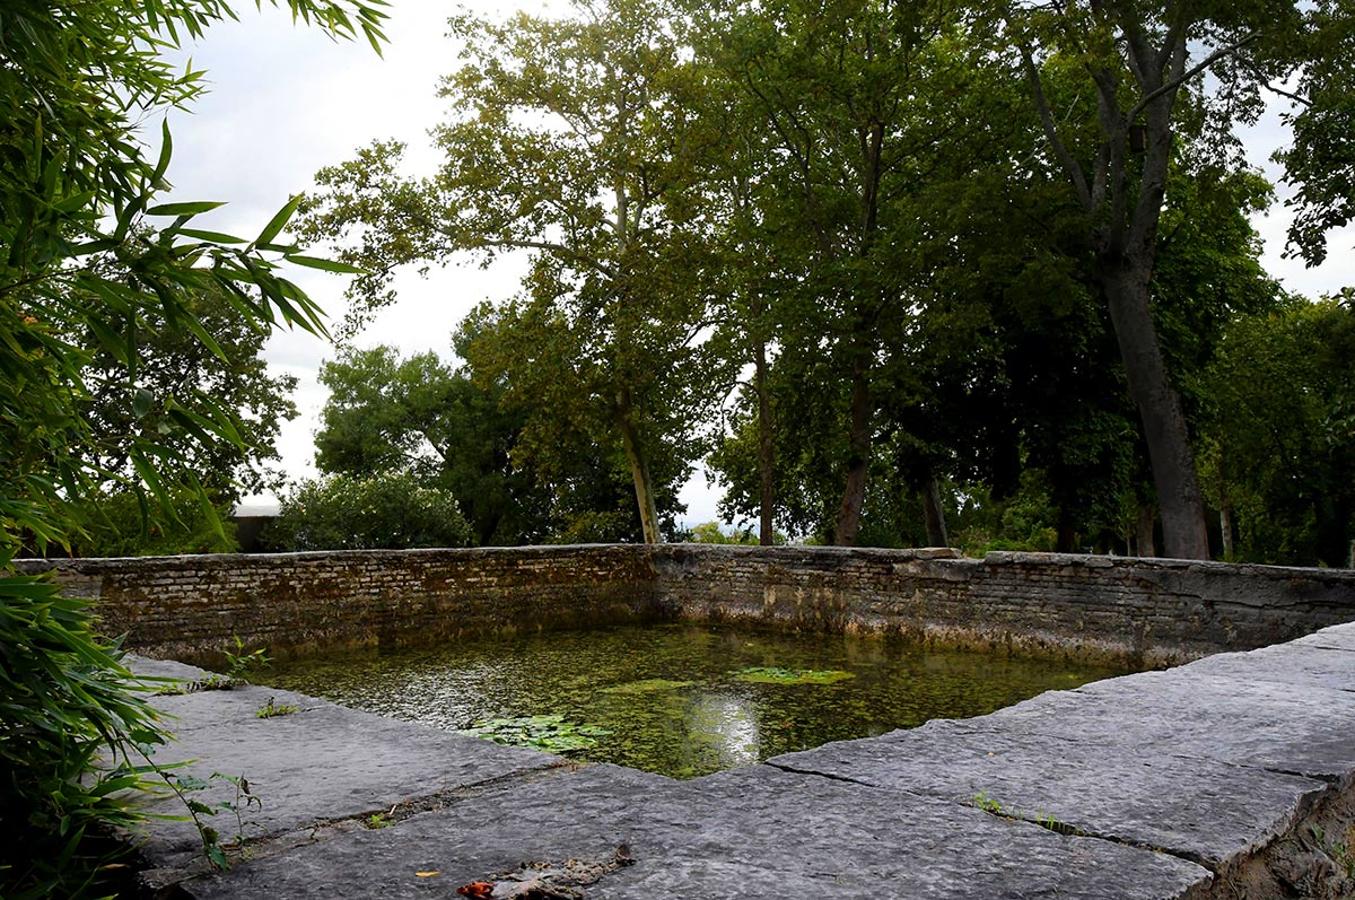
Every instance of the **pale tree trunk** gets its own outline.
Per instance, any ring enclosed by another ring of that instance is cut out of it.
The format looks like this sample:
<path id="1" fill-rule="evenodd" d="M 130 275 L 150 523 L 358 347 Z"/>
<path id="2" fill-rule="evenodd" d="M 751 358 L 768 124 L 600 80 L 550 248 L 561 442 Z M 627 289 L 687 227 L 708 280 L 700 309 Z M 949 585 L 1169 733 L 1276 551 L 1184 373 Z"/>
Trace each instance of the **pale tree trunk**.
<path id="1" fill-rule="evenodd" d="M 617 424 L 622 436 L 624 448 L 633 479 L 638 509 L 645 543 L 654 544 L 662 542 L 652 481 L 646 456 L 628 408 L 624 403 L 617 411 Z"/>
<path id="2" fill-rule="evenodd" d="M 1153 506 L 1145 503 L 1139 505 L 1138 510 L 1136 532 L 1136 555 L 1140 557 L 1153 557 L 1157 555 L 1155 544 L 1155 536 L 1154 532 L 1156 520 L 1155 510 Z"/>
<path id="3" fill-rule="evenodd" d="M 853 366 L 850 413 L 849 450 L 846 483 L 834 530 L 834 544 L 845 546 L 854 546 L 859 531 L 871 456 L 871 435 L 870 426 L 873 409 L 864 357 L 859 357 Z"/>
<path id="4" fill-rule="evenodd" d="M 1231 504 L 1225 501 L 1222 505 L 1219 513 L 1223 559 L 1231 561 L 1235 558 L 1235 541 L 1232 518 L 1232 509 Z"/>
<path id="5" fill-rule="evenodd" d="M 754 382 L 758 403 L 758 462 L 760 485 L 760 510 L 759 543 L 764 546 L 774 545 L 774 452 L 772 416 L 767 383 L 768 367 L 765 341 L 758 340 L 756 345 Z"/>
<path id="6" fill-rule="evenodd" d="M 947 547 L 949 543 L 944 508 L 942 504 L 938 482 L 934 474 L 928 477 L 921 492 L 922 496 L 928 544 L 934 547 Z"/>
<path id="7" fill-rule="evenodd" d="M 1148 450 L 1164 533 L 1164 551 L 1167 557 L 1182 559 L 1209 559 L 1209 548 L 1203 505 L 1179 395 L 1169 380 L 1151 313 L 1147 275 L 1122 265 L 1102 270 L 1101 278 L 1125 369 L 1130 393 L 1138 409 Z"/>

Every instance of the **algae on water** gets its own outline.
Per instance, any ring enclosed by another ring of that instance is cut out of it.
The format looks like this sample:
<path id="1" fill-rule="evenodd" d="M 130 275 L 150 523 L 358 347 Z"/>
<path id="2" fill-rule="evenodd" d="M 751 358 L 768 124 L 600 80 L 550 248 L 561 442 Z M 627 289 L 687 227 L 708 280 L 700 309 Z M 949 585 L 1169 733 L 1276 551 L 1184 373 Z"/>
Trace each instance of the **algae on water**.
<path id="1" fill-rule="evenodd" d="M 612 731 L 595 725 L 574 723 L 566 720 L 563 715 L 533 715 L 527 716 L 491 719 L 478 722 L 461 733 L 487 739 L 502 744 L 527 747 L 560 754 L 590 749 L 597 746 L 597 738 L 609 736 Z"/>
<path id="2" fill-rule="evenodd" d="M 696 685 L 696 681 L 684 681 L 659 678 L 652 678 L 621 683 L 600 689 L 602 693 L 622 695 L 635 695 L 678 690 Z"/>
<path id="3" fill-rule="evenodd" d="M 764 684 L 797 685 L 805 684 L 826 685 L 854 678 L 854 673 L 842 670 L 820 670 L 788 669 L 777 667 L 749 667 L 740 670 L 733 676 L 735 680 L 752 683 Z"/>

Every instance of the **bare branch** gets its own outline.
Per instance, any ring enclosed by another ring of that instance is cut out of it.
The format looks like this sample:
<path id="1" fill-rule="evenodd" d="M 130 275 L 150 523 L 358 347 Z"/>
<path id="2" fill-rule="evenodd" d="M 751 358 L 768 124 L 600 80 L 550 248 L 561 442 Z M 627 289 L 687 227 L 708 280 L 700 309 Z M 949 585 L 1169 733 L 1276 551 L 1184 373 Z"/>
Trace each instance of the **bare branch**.
<path id="1" fill-rule="evenodd" d="M 1228 57 L 1259 37 L 1259 33 L 1253 32 L 1236 42 L 1213 52 L 1199 63 L 1146 94 L 1129 112 L 1127 120 L 1131 122 L 1145 109 L 1157 99 L 1176 90 L 1183 84 L 1206 70 L 1221 59 Z"/>
<path id="2" fill-rule="evenodd" d="M 1055 153 L 1073 184 L 1083 207 L 1089 212 L 1093 210 L 1091 194 L 1083 171 L 1061 138 L 1047 99 L 1044 92 L 1040 74 L 1028 45 L 1021 48 L 1023 63 L 1046 135 Z"/>

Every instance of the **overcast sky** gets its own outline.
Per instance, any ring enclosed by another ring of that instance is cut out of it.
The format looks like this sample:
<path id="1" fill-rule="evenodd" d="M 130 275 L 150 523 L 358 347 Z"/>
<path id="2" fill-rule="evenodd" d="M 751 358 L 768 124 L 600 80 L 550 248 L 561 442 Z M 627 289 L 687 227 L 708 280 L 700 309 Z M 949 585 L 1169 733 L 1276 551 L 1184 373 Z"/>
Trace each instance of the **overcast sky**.
<path id="1" fill-rule="evenodd" d="M 203 219 L 204 226 L 251 237 L 293 193 L 309 189 L 316 169 L 349 159 L 354 149 L 377 138 L 397 138 L 409 144 L 408 162 L 423 173 L 437 165 L 426 132 L 441 116 L 442 105 L 435 95 L 437 80 L 456 67 L 459 47 L 446 37 L 445 21 L 459 6 L 498 16 L 517 8 L 538 12 L 563 9 L 563 4 L 473 2 L 458 4 L 429 0 L 394 0 L 384 59 L 377 57 L 365 42 L 335 43 L 313 29 L 293 26 L 288 15 L 269 9 L 257 14 L 242 2 L 241 22 L 218 25 L 185 52 L 196 68 L 206 68 L 211 88 L 189 114 L 171 115 L 176 156 L 170 170 L 175 199 L 224 200 L 228 205 Z M 407 353 L 431 350 L 450 356 L 450 335 L 463 314 L 483 299 L 501 300 L 516 292 L 524 261 L 508 256 L 485 271 L 473 265 L 452 265 L 423 279 L 412 273 L 398 279 L 399 304 L 382 312 L 354 343 L 363 346 L 388 343 Z M 285 332 L 273 336 L 265 352 L 271 367 L 297 375 L 299 418 L 283 427 L 280 444 L 285 470 L 294 477 L 313 475 L 313 437 L 325 393 L 315 378 L 320 363 L 333 355 L 333 347 L 312 336 Z M 1281 258 L 1289 217 L 1281 202 L 1255 224 L 1266 241 L 1265 266 L 1290 289 L 1314 296 L 1355 283 L 1355 228 L 1332 234 L 1328 262 L 1315 270 Z M 1279 173 L 1267 158 L 1285 139 L 1275 109 L 1246 136 L 1251 157 L 1275 182 Z M 296 278 L 336 320 L 343 312 L 343 279 L 305 271 Z M 689 524 L 714 519 L 717 495 L 699 472 L 682 492 Z"/>

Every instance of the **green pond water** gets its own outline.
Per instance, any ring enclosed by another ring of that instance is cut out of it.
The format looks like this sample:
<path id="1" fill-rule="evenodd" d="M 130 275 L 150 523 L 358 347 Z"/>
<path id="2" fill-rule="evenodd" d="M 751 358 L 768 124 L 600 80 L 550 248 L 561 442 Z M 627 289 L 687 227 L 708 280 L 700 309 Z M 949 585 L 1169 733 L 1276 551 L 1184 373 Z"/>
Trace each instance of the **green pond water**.
<path id="1" fill-rule="evenodd" d="M 345 654 L 276 663 L 255 678 L 256 682 L 327 698 L 344 705 L 450 730 L 469 730 L 491 739 L 565 753 L 572 758 L 612 763 L 677 777 L 694 777 L 834 741 L 878 734 L 939 719 L 983 715 L 1049 689 L 1065 689 L 1124 671 L 1102 667 L 965 652 L 927 650 L 906 643 L 828 635 L 796 635 L 693 625 L 644 625 L 458 642 L 441 648 Z"/>

